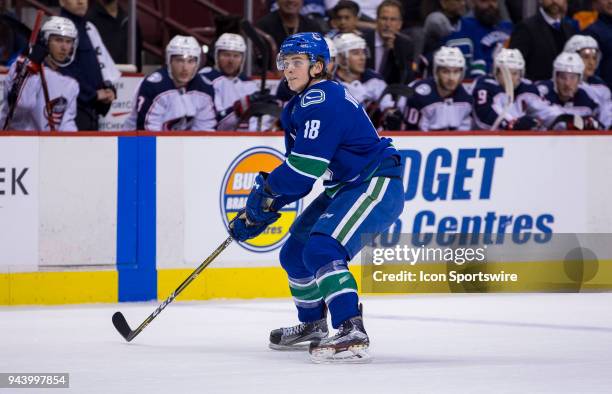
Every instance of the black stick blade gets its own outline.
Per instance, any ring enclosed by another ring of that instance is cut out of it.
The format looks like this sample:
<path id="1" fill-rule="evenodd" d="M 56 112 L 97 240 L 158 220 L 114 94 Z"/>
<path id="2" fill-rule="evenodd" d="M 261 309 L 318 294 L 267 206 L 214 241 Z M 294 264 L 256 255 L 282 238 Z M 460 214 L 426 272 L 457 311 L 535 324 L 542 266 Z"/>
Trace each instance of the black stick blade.
<path id="1" fill-rule="evenodd" d="M 112 317 L 112 321 L 114 326 L 117 330 L 128 342 L 131 340 L 130 335 L 132 331 L 129 326 L 124 316 L 121 312 L 116 312 Z"/>

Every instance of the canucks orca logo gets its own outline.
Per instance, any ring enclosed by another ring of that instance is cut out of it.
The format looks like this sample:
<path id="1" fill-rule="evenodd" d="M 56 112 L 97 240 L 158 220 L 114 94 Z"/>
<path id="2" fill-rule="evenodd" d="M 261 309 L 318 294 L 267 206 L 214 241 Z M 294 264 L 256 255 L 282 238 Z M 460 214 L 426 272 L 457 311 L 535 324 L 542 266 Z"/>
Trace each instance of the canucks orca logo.
<path id="1" fill-rule="evenodd" d="M 220 207 L 223 221 L 227 227 L 230 221 L 234 218 L 239 210 L 245 207 L 247 198 L 259 171 L 270 172 L 284 162 L 284 155 L 274 149 L 266 147 L 255 147 L 243 152 L 231 163 L 225 174 L 220 191 Z M 300 200 L 284 207 L 281 211 L 281 218 L 270 226 L 261 235 L 245 242 L 240 242 L 241 246 L 251 251 L 258 252 L 266 252 L 279 248 L 289 235 L 289 228 L 301 211 L 303 202 Z"/>
<path id="2" fill-rule="evenodd" d="M 325 101 L 326 96 L 324 91 L 320 89 L 311 89 L 302 97 L 301 101 L 301 105 L 302 107 L 306 107 L 310 105 L 317 104 L 322 102 Z"/>

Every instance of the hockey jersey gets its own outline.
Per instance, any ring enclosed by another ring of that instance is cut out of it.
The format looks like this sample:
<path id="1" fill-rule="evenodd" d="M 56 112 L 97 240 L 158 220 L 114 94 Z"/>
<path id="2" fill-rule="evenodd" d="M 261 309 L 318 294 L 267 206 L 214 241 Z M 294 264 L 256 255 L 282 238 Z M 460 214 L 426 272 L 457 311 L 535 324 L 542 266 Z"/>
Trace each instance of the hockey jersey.
<path id="1" fill-rule="evenodd" d="M 214 92 L 211 86 L 205 84 L 201 78 L 195 77 L 183 88 L 177 89 L 166 67 L 162 67 L 147 77 L 141 84 L 137 91 L 132 111 L 123 126 L 123 130 L 143 130 L 152 131 L 175 130 L 186 130 L 199 131 L 214 130 L 216 125 L 216 115 L 213 102 Z"/>
<path id="2" fill-rule="evenodd" d="M 490 76 L 479 77 L 475 82 L 472 93 L 474 101 L 474 118 L 475 124 L 479 129 L 490 130 L 500 114 L 504 113 L 504 109 L 508 102 L 509 98 L 504 89 L 494 77 Z M 504 115 L 503 120 L 510 122 L 524 116 L 528 116 L 541 122 L 546 126 L 549 126 L 561 112 L 558 108 L 551 106 L 542 99 L 536 86 L 526 79 L 522 79 L 518 85 L 514 90 L 514 101 L 509 107 Z"/>
<path id="3" fill-rule="evenodd" d="M 75 79 L 61 74 L 47 66 L 43 66 L 49 95 L 51 115 L 56 131 L 78 131 L 75 122 L 77 110 L 77 99 L 79 92 L 79 85 Z M 18 95 L 16 108 L 8 127 L 11 130 L 38 131 L 49 131 L 50 127 L 46 112 L 46 103 L 41 82 L 40 73 L 28 75 Z M 9 113 L 8 96 L 18 72 L 17 68 L 23 64 L 23 58 L 11 65 L 7 78 L 4 80 L 2 107 L 0 111 L 0 127 L 4 126 L 5 120 Z"/>
<path id="4" fill-rule="evenodd" d="M 502 46 L 510 37 L 513 27 L 512 23 L 507 21 L 501 21 L 495 26 L 491 27 L 483 25 L 474 17 L 463 17 L 458 30 L 452 33 L 443 39 L 443 45 L 458 47 L 462 52 L 466 58 L 467 68 L 466 74 L 468 78 L 475 78 L 491 72 L 493 63 L 493 56 L 498 48 Z"/>
<path id="5" fill-rule="evenodd" d="M 407 130 L 421 130 L 425 131 L 448 130 L 472 130 L 472 120 L 471 116 L 473 99 L 461 84 L 450 97 L 442 98 L 438 93 L 436 83 L 432 77 L 427 79 L 418 81 L 413 81 L 409 86 L 414 89 L 414 95 L 408 98 L 402 112 Z"/>
<path id="6" fill-rule="evenodd" d="M 293 97 L 284 108 L 281 117 L 281 123 L 285 132 L 286 160 L 268 176 L 267 183 L 275 194 L 286 196 L 301 196 L 310 191 L 316 179 L 323 177 L 323 184 L 328 194 L 333 195 L 341 188 L 361 183 L 371 175 L 385 158 L 399 154 L 388 138 L 380 138 L 361 104 L 338 82 L 325 80 L 311 86 L 300 94 Z"/>
<path id="7" fill-rule="evenodd" d="M 599 104 L 600 107 L 599 120 L 607 130 L 612 126 L 612 102 L 611 91 L 603 80 L 597 76 L 591 76 L 586 81 L 581 83 L 580 87 L 586 91 L 586 92 L 592 100 Z"/>
<path id="8" fill-rule="evenodd" d="M 381 95 L 387 86 L 381 75 L 370 69 L 366 69 L 360 79 L 349 82 L 345 81 L 336 73 L 335 78 L 338 82 L 342 83 L 354 98 L 360 103 L 367 107 L 368 103 L 373 102 L 379 102 L 380 109 L 383 111 L 393 106 L 393 101 L 390 95 L 386 95 L 382 98 Z"/>
<path id="9" fill-rule="evenodd" d="M 234 103 L 238 100 L 255 92 L 259 89 L 259 84 L 255 81 L 251 80 L 243 74 L 235 77 L 228 77 L 216 69 L 209 67 L 205 67 L 198 73 L 205 83 L 213 87 L 215 94 L 215 108 L 217 112 L 218 130 L 257 130 L 257 118 L 253 117 L 246 124 L 239 124 L 239 119 L 234 112 Z M 264 116 L 262 128 L 267 129 L 271 123 L 270 117 Z"/>
<path id="10" fill-rule="evenodd" d="M 576 93 L 572 99 L 566 102 L 562 102 L 554 88 L 554 82 L 550 80 L 536 82 L 536 85 L 542 98 L 551 105 L 557 108 L 560 112 L 560 114 L 568 114 L 584 116 L 593 116 L 599 120 L 600 108 L 598 104 L 592 99 L 589 96 L 585 90 L 579 87 Z M 547 124 L 548 127 L 553 124 Z"/>

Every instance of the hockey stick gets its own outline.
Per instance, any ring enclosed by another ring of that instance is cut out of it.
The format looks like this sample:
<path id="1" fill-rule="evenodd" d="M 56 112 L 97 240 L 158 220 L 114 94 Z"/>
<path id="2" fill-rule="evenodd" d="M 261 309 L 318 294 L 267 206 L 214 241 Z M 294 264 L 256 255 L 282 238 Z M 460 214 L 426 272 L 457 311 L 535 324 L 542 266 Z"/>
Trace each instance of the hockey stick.
<path id="1" fill-rule="evenodd" d="M 491 127 L 490 131 L 496 131 L 499 125 L 504 119 L 514 101 L 514 88 L 511 74 L 509 68 L 503 65 L 500 68 L 502 79 L 504 82 L 505 93 L 506 93 L 508 99 L 501 113 L 500 113 Z"/>
<path id="2" fill-rule="evenodd" d="M 55 131 L 55 126 L 54 121 L 52 115 L 52 111 L 48 89 L 47 81 L 46 80 L 44 68 L 44 64 L 40 64 L 40 73 L 41 83 L 43 91 L 43 95 L 45 100 L 45 111 L 50 131 Z"/>
<path id="3" fill-rule="evenodd" d="M 2 130 L 7 130 L 8 126 L 14 115 L 22 88 L 29 73 L 28 65 L 25 61 L 20 72 L 17 76 L 16 76 L 12 90 L 14 89 L 16 93 L 15 100 L 11 105 L 4 123 Z M 32 31 L 31 31 L 28 48 L 28 55 L 31 52 L 37 39 L 42 23 L 42 19 L 44 15 L 44 10 L 38 10 Z"/>
<path id="4" fill-rule="evenodd" d="M 112 317 L 112 321 L 114 326 L 121 335 L 129 342 L 145 329 L 148 324 L 186 288 L 220 253 L 230 245 L 233 240 L 234 239 L 230 236 L 218 246 L 216 250 L 209 256 L 180 284 L 176 290 L 172 292 L 168 298 L 134 330 L 131 329 L 126 319 L 122 313 L 118 311 Z"/>
<path id="5" fill-rule="evenodd" d="M 240 25 L 245 34 L 252 42 L 258 50 L 259 55 L 257 56 L 262 62 L 260 93 L 264 94 L 267 77 L 267 73 L 270 59 L 270 49 L 268 45 L 257 32 L 251 23 L 247 20 L 242 20 Z M 257 129 L 261 132 L 262 122 L 262 117 L 261 114 L 258 118 L 258 124 Z M 245 115 L 244 118 L 249 119 Z"/>

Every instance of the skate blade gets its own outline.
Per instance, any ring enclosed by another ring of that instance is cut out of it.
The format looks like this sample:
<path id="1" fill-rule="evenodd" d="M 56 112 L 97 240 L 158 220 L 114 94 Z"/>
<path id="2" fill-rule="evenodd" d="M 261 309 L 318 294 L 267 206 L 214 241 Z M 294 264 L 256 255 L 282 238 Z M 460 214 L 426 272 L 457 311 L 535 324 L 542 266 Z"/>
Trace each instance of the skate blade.
<path id="1" fill-rule="evenodd" d="M 273 350 L 280 351 L 307 351 L 309 348 L 310 342 L 305 342 L 307 343 L 301 343 L 293 345 L 281 345 L 270 343 L 269 344 L 269 348 Z"/>
<path id="2" fill-rule="evenodd" d="M 314 349 L 310 354 L 311 362 L 319 364 L 329 364 L 346 363 L 355 364 L 368 363 L 372 361 L 372 357 L 368 350 L 368 346 L 357 345 L 349 347 L 346 351 L 336 352 L 335 348 L 326 348 Z"/>

